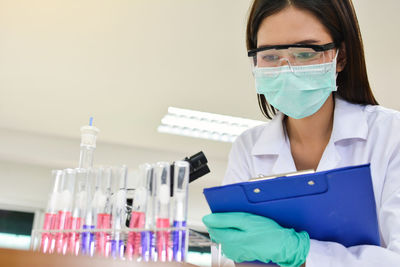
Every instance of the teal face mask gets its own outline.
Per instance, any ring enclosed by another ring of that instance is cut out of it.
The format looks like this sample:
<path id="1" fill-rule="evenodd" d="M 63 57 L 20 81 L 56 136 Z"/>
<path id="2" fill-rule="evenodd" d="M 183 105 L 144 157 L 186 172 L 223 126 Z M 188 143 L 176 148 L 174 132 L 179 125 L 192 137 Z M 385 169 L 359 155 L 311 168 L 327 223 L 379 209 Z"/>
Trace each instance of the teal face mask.
<path id="1" fill-rule="evenodd" d="M 287 65 L 279 67 L 256 67 L 253 72 L 255 78 L 257 93 L 264 95 L 266 99 L 272 106 L 286 115 L 293 118 L 298 119 L 310 116 L 319 110 L 333 91 L 336 91 L 336 55 L 335 59 L 329 63 L 301 66 L 291 66 Z"/>

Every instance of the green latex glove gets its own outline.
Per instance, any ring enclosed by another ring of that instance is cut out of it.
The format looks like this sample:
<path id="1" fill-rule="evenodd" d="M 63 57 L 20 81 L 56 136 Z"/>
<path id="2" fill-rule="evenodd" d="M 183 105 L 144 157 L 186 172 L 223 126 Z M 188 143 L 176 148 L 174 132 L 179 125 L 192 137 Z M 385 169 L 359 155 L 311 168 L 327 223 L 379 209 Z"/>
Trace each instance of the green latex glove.
<path id="1" fill-rule="evenodd" d="M 251 261 L 259 261 L 267 263 L 271 261 L 282 266 L 292 267 L 293 266 L 299 266 L 304 263 L 309 252 L 310 240 L 307 232 L 303 232 L 297 233 L 294 229 L 283 228 L 274 221 L 268 218 L 248 213 L 238 212 L 232 212 L 228 213 L 216 213 L 207 215 L 203 217 L 203 223 L 207 226 L 211 239 L 215 242 L 221 244 L 223 253 L 229 258 L 236 262 Z"/>

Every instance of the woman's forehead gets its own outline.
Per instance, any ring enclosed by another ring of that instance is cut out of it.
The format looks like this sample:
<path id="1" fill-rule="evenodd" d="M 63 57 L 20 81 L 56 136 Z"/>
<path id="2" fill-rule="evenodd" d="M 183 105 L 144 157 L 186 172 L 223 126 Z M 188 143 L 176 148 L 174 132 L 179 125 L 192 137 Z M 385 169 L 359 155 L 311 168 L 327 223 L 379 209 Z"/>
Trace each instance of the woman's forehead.
<path id="1" fill-rule="evenodd" d="M 309 11 L 289 6 L 283 10 L 264 19 L 261 23 L 257 33 L 257 47 L 267 45 L 290 44 L 298 43 L 321 44 L 332 42 L 333 40 L 325 26 L 320 22 L 318 18 Z"/>

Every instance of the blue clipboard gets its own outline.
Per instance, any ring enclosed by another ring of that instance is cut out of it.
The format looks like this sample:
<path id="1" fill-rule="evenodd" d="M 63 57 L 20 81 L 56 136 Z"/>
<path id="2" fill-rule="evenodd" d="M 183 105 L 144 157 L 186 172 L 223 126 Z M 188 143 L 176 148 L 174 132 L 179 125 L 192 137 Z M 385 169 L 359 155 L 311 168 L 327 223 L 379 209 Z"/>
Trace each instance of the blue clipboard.
<path id="1" fill-rule="evenodd" d="M 337 242 L 347 247 L 358 245 L 380 245 L 380 240 L 374 195 L 370 170 L 370 164 L 340 168 L 316 173 L 277 178 L 268 180 L 245 182 L 204 189 L 204 194 L 212 212 L 247 212 L 271 218 L 284 227 L 294 229 L 298 231 L 307 231 L 310 237 L 317 240 Z"/>

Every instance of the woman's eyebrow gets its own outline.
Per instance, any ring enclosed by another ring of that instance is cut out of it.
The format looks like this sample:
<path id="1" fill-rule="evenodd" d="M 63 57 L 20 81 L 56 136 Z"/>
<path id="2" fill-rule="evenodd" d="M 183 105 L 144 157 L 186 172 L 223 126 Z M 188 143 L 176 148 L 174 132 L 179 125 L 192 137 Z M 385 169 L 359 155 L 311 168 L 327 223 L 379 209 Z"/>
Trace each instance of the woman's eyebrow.
<path id="1" fill-rule="evenodd" d="M 307 40 L 303 40 L 295 43 L 296 44 L 315 44 L 320 42 L 319 40 L 311 39 L 305 39 Z"/>
<path id="2" fill-rule="evenodd" d="M 321 42 L 320 40 L 312 39 L 307 39 L 303 40 L 292 43 L 276 44 L 277 43 L 269 44 L 264 44 L 257 47 L 260 47 L 266 46 L 283 45 L 300 44 L 317 44 Z"/>

